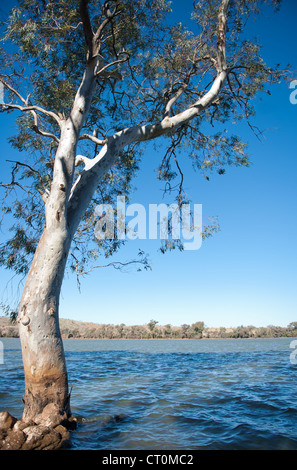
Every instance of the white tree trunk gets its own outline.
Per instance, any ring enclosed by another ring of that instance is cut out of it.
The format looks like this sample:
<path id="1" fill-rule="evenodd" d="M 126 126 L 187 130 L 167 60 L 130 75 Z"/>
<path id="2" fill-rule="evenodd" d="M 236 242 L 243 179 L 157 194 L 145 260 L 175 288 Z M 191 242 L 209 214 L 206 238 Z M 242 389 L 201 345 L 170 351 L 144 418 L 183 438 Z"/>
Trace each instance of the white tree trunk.
<path id="1" fill-rule="evenodd" d="M 68 119 L 60 122 L 61 132 L 60 141 L 55 158 L 54 171 L 50 194 L 46 200 L 45 213 L 45 227 L 37 248 L 24 288 L 19 309 L 18 320 L 25 376 L 25 387 L 23 421 L 31 420 L 38 424 L 56 425 L 70 417 L 70 408 L 67 373 L 62 341 L 59 326 L 59 298 L 67 259 L 73 235 L 69 227 L 67 216 L 67 207 L 73 180 L 76 150 L 79 135 L 90 106 L 95 86 L 95 70 L 97 65 L 95 59 L 88 65 L 74 101 L 73 107 Z"/>
<path id="2" fill-rule="evenodd" d="M 70 241 L 63 231 L 45 229 L 41 238 L 33 260 L 32 265 L 25 284 L 21 301 L 18 320 L 20 337 L 21 341 L 25 376 L 25 387 L 23 420 L 27 421 L 31 420 L 38 424 L 56 425 L 70 417 L 70 410 L 67 374 L 62 341 L 59 328 L 59 298 Z"/>

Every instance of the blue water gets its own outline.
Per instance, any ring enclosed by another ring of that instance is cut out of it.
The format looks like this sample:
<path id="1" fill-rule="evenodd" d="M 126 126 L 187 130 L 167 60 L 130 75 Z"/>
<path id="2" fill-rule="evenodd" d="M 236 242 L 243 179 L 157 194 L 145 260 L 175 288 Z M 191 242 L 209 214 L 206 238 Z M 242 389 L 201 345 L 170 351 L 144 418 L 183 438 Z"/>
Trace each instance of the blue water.
<path id="1" fill-rule="evenodd" d="M 297 414 L 296 387 L 297 365 L 290 362 L 290 344 L 292 338 L 274 339 L 141 340 L 82 340 L 70 339 L 64 341 L 71 390 L 71 408 L 79 423 L 78 428 L 72 435 L 72 449 L 84 449 L 201 450 L 285 449 L 297 450 Z M 2 339 L 4 350 L 4 364 L 0 364 L 0 411 L 6 410 L 21 418 L 24 383 L 19 339 Z"/>

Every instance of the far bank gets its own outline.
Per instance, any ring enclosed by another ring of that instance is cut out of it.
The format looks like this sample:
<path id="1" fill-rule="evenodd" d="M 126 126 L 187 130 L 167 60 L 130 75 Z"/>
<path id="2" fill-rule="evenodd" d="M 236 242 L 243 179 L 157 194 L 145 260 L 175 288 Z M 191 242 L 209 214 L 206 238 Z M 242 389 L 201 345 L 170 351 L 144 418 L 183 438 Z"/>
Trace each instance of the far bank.
<path id="1" fill-rule="evenodd" d="M 270 325 L 266 327 L 244 326 L 243 325 L 231 328 L 220 327 L 216 328 L 210 328 L 206 327 L 203 321 L 198 321 L 192 324 L 183 324 L 180 326 L 174 326 L 170 324 L 159 325 L 157 320 L 151 320 L 148 324 L 142 325 L 126 325 L 122 322 L 120 325 L 92 323 L 60 318 L 60 325 L 61 334 L 64 339 L 72 338 L 93 339 L 195 339 L 218 338 L 266 338 L 295 337 L 297 334 L 297 322 L 292 322 L 286 327 Z M 18 337 L 18 325 L 8 317 L 1 316 L 0 319 L 0 337 Z"/>

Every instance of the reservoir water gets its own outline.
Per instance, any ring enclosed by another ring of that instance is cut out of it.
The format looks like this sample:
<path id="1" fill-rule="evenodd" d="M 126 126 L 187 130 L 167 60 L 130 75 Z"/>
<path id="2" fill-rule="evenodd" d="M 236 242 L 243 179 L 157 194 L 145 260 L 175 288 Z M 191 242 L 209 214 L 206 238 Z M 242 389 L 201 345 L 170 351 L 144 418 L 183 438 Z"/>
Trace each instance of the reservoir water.
<path id="1" fill-rule="evenodd" d="M 72 449 L 145 450 L 157 449 L 162 450 L 259 450 L 297 450 L 297 413 L 296 390 L 297 366 L 292 359 L 290 344 L 294 338 L 279 338 L 275 339 L 216 339 L 194 340 L 92 340 L 74 339 L 64 340 L 71 393 L 71 411 L 78 420 L 78 428 L 72 435 Z M 0 411 L 8 411 L 19 419 L 22 415 L 24 382 L 19 339 L 0 338 L 4 356 L 0 363 Z"/>

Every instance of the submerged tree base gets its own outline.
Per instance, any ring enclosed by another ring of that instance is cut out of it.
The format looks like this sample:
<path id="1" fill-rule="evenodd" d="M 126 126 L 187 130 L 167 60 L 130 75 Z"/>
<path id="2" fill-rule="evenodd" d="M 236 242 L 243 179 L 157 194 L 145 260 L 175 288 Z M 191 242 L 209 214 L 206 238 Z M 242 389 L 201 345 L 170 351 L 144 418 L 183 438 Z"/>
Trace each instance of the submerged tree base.
<path id="1" fill-rule="evenodd" d="M 76 419 L 72 417 L 66 421 L 59 423 L 54 426 L 47 426 L 44 424 L 37 424 L 33 422 L 25 422 L 14 417 L 7 412 L 0 412 L 0 450 L 56 450 L 70 447 L 70 430 L 74 430 L 77 425 Z"/>

